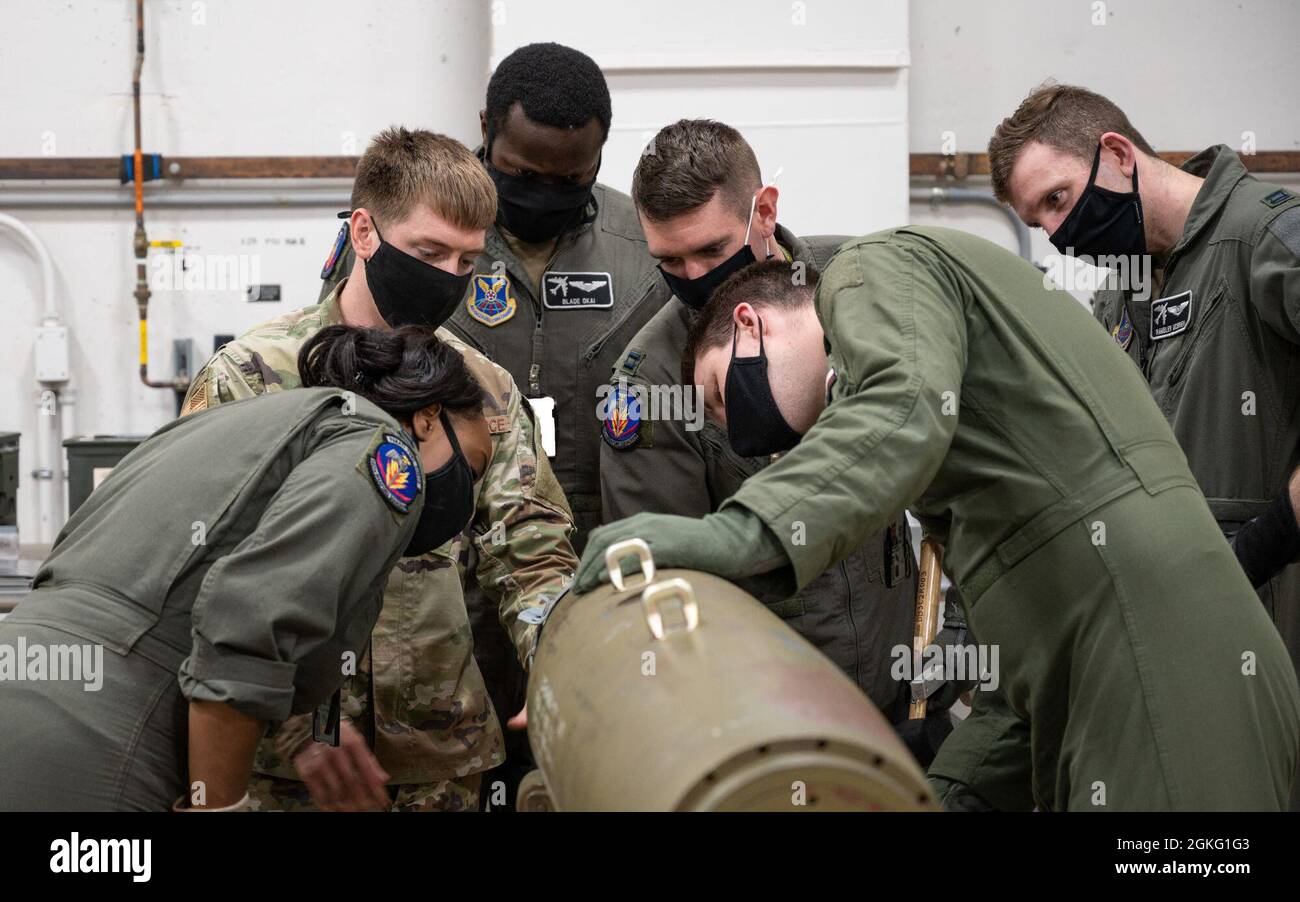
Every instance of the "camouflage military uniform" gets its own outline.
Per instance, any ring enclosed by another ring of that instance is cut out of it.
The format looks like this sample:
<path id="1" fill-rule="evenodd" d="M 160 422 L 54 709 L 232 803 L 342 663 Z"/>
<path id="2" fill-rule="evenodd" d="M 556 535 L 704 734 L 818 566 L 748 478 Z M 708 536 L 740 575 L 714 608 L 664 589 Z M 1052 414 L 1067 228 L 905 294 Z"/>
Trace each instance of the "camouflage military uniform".
<path id="1" fill-rule="evenodd" d="M 397 792 L 399 806 L 420 807 L 441 797 L 476 807 L 478 775 L 504 760 L 502 730 L 476 664 L 457 562 L 466 538 L 462 536 L 429 554 L 399 560 L 385 590 L 383 611 L 372 634 L 371 649 L 343 696 L 343 713 L 365 734 Z M 438 336 L 461 353 L 486 392 L 485 410 L 495 449 L 487 473 L 477 487 L 475 519 L 471 529 L 476 554 L 478 583 L 497 600 L 500 619 L 523 662 L 536 629 L 517 619 L 522 610 L 539 605 L 567 581 L 577 563 L 570 544 L 572 517 L 511 376 L 441 328 Z M 194 381 L 186 398 L 183 413 L 299 385 L 297 355 L 304 342 L 321 327 L 342 322 L 337 303 L 342 281 L 324 302 L 269 321 L 221 348 Z M 293 786 L 266 785 L 266 778 L 296 780 L 289 747 L 267 740 L 260 745 L 252 791 L 265 809 L 293 796 Z"/>

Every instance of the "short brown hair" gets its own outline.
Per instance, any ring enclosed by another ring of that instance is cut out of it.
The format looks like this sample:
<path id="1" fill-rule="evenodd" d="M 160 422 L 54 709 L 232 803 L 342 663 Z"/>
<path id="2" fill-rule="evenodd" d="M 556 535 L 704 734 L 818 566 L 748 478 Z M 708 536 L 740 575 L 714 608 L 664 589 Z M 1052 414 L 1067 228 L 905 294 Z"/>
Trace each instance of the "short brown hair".
<path id="1" fill-rule="evenodd" d="M 988 146 L 988 155 L 994 193 L 1001 202 L 1010 202 L 1009 181 L 1019 154 L 1026 144 L 1036 141 L 1091 163 L 1101 136 L 1110 131 L 1124 136 L 1146 154 L 1155 156 L 1155 152 L 1119 107 L 1105 97 L 1081 87 L 1056 84 L 1048 81 L 1034 89 L 1010 117 L 1005 118 L 996 128 Z"/>
<path id="2" fill-rule="evenodd" d="M 723 123 L 707 119 L 683 119 L 662 128 L 642 155 L 633 176 L 632 196 L 639 211 L 651 221 L 662 222 L 692 211 L 707 203 L 721 190 L 724 201 L 743 218 L 748 216 L 752 196 L 761 186 L 760 169 L 753 150 L 737 130 Z"/>
<path id="3" fill-rule="evenodd" d="M 366 208 L 385 224 L 405 220 L 418 204 L 426 204 L 454 226 L 464 229 L 487 229 L 496 219 L 497 198 L 494 186 L 482 163 L 464 145 L 452 138 L 425 130 L 413 130 L 396 126 L 385 129 L 375 136 L 358 162 L 351 198 L 352 209 Z"/>
<path id="4" fill-rule="evenodd" d="M 769 260 L 748 265 L 732 275 L 716 288 L 691 323 L 681 362 L 682 384 L 694 385 L 694 362 L 698 354 L 729 342 L 733 336 L 732 313 L 739 304 L 746 302 L 757 309 L 794 309 L 811 302 L 819 280 L 819 274 L 813 266 L 799 261 Z"/>

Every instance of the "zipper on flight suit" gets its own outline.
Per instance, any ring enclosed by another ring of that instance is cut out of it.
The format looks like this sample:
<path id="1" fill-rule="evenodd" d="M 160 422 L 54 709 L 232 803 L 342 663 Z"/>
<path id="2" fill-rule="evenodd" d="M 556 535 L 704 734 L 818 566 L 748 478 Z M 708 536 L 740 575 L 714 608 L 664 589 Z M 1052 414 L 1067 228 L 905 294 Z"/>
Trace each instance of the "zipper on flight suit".
<path id="1" fill-rule="evenodd" d="M 1209 323 L 1210 316 L 1215 313 L 1222 303 L 1227 290 L 1226 284 L 1221 284 L 1221 290 L 1215 290 L 1207 305 L 1196 314 L 1196 320 L 1191 326 L 1194 330 L 1194 334 L 1189 336 L 1179 357 L 1172 366 L 1166 380 L 1167 384 L 1171 386 L 1178 382 L 1189 364 L 1196 349 L 1202 342 L 1207 331 L 1204 327 Z"/>
<path id="2" fill-rule="evenodd" d="M 541 368 L 541 359 L 543 351 L 544 302 L 545 288 L 544 282 L 545 274 L 549 271 L 565 248 L 566 242 L 572 245 L 575 233 L 571 232 L 559 236 L 552 254 L 542 269 L 543 281 L 537 288 L 541 294 L 540 298 L 534 294 L 532 285 L 524 282 L 534 308 L 535 318 L 531 347 L 531 357 L 528 381 L 528 397 L 543 397 L 540 384 Z"/>

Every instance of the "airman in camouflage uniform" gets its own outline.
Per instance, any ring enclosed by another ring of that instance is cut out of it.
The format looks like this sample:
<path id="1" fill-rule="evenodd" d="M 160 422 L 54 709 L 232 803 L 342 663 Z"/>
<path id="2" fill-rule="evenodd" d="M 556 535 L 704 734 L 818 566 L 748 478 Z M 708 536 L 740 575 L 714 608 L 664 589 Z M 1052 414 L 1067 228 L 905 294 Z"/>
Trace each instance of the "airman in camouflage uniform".
<path id="1" fill-rule="evenodd" d="M 504 761 L 502 730 L 476 664 L 457 562 L 467 537 L 463 536 L 424 556 L 401 559 L 389 578 L 382 613 L 372 635 L 371 648 L 343 695 L 343 713 L 364 734 L 387 773 L 395 810 L 472 810 L 478 808 L 479 775 Z M 462 353 L 486 395 L 484 408 L 493 437 L 494 456 L 476 491 L 476 515 L 471 530 L 477 554 L 477 581 L 498 603 L 498 614 L 524 664 L 536 629 L 518 618 L 521 611 L 541 604 L 570 578 L 577 561 L 570 545 L 573 518 L 511 376 L 442 328 L 437 336 Z M 182 414 L 299 385 L 297 359 L 300 348 L 320 328 L 342 322 L 338 302 L 345 280 L 322 303 L 268 321 L 221 348 L 193 381 Z M 291 810 L 311 805 L 291 761 L 311 727 L 298 719 L 261 744 L 250 791 L 258 808 Z"/>

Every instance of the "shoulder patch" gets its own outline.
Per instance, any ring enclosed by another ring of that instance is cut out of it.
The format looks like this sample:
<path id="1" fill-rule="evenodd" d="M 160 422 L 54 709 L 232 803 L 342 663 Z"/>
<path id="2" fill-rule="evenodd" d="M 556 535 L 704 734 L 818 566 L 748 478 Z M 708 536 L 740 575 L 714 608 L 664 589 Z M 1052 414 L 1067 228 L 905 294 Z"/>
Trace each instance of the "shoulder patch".
<path id="1" fill-rule="evenodd" d="M 182 417 L 194 412 L 206 410 L 208 406 L 208 398 L 207 394 L 208 380 L 205 373 L 201 373 L 197 383 L 189 396 L 185 401 L 180 413 Z"/>
<path id="2" fill-rule="evenodd" d="M 511 296 L 509 278 L 505 275 L 475 273 L 472 281 L 473 292 L 466 302 L 467 311 L 474 320 L 490 327 L 496 327 L 511 319 L 517 310 L 517 301 Z"/>
<path id="3" fill-rule="evenodd" d="M 1127 307 L 1123 307 L 1120 321 L 1111 331 L 1112 336 L 1121 349 L 1126 351 L 1129 347 L 1133 337 L 1134 329 L 1128 313 Z"/>
<path id="4" fill-rule="evenodd" d="M 1296 206 L 1282 212 L 1269 223 L 1268 229 L 1278 241 L 1288 248 L 1295 255 L 1300 259 L 1300 206 Z"/>
<path id="5" fill-rule="evenodd" d="M 381 440 L 368 454 L 368 469 L 378 492 L 393 509 L 403 514 L 408 513 L 421 488 L 422 475 L 413 455 L 399 437 L 386 432 Z"/>
<path id="6" fill-rule="evenodd" d="M 349 223 L 345 222 L 340 228 L 330 253 L 322 268 L 320 276 L 322 280 L 329 279 L 333 274 L 349 238 Z"/>
<path id="7" fill-rule="evenodd" d="M 617 450 L 630 450 L 640 442 L 642 422 L 641 411 L 641 403 L 632 389 L 625 383 L 616 383 L 610 385 L 610 391 L 606 401 L 606 412 L 601 429 L 601 436 L 607 445 Z"/>
<path id="8" fill-rule="evenodd" d="M 1290 199 L 1293 195 L 1284 189 L 1278 189 L 1261 199 L 1262 203 L 1271 208 L 1275 208 Z"/>

